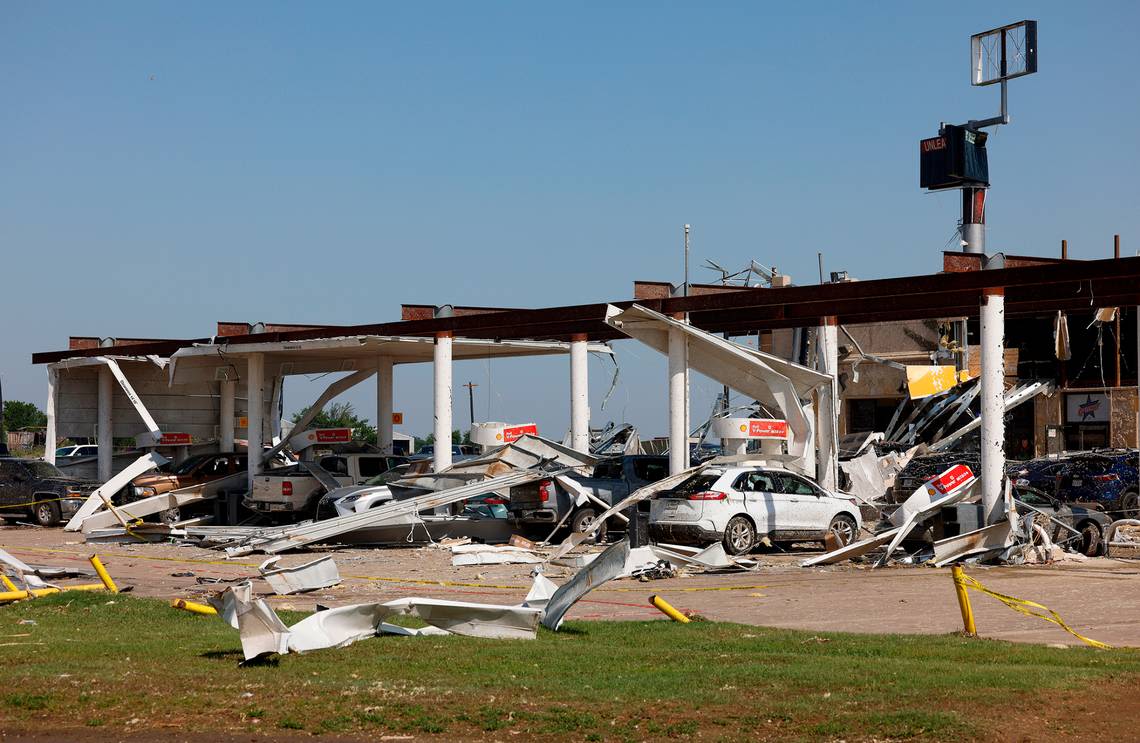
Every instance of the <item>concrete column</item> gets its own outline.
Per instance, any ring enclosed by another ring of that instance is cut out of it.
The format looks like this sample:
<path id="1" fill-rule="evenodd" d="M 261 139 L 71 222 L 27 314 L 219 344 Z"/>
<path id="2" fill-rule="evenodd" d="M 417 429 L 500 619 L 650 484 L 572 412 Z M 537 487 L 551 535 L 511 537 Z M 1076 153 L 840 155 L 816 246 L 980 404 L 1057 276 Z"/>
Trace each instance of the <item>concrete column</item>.
<path id="1" fill-rule="evenodd" d="M 688 467 L 688 449 L 687 432 L 685 428 L 685 350 L 686 340 L 684 334 L 679 330 L 670 328 L 668 340 L 669 438 L 669 474 L 679 473 Z"/>
<path id="2" fill-rule="evenodd" d="M 383 454 L 391 454 L 393 450 L 393 433 L 394 367 L 391 357 L 380 357 L 377 361 L 377 446 Z"/>
<path id="3" fill-rule="evenodd" d="M 434 386 L 434 446 L 433 467 L 437 472 L 451 465 L 452 461 L 452 412 L 453 396 L 452 373 L 452 336 L 450 332 L 445 331 L 436 334 L 433 368 Z"/>
<path id="4" fill-rule="evenodd" d="M 820 390 L 817 417 L 818 422 L 817 437 L 819 452 L 816 471 L 819 484 L 826 489 L 833 490 L 838 487 L 838 427 L 839 405 L 837 373 L 838 367 L 838 347 L 837 338 L 838 322 L 835 316 L 822 317 L 817 333 L 818 343 L 817 364 L 820 371 L 831 376 L 831 382 Z"/>
<path id="5" fill-rule="evenodd" d="M 57 431 L 56 408 L 57 397 L 56 393 L 57 383 L 57 370 L 52 366 L 48 366 L 47 371 L 48 378 L 47 397 L 45 405 L 45 410 L 47 419 L 45 437 L 45 461 L 52 464 L 57 463 L 55 454 L 58 438 Z"/>
<path id="6" fill-rule="evenodd" d="M 112 416 L 113 390 L 115 381 L 111 371 L 107 366 L 100 366 L 98 370 L 97 397 L 97 433 L 98 437 L 97 478 L 101 483 L 110 479 L 113 473 L 113 423 Z"/>
<path id="7" fill-rule="evenodd" d="M 570 413 L 571 445 L 576 451 L 589 452 L 590 434 L 589 430 L 590 412 L 588 390 L 588 356 L 586 335 L 575 335 L 570 342 Z"/>
<path id="8" fill-rule="evenodd" d="M 236 449 L 234 444 L 236 382 L 231 380 L 220 381 L 219 414 L 219 448 L 221 452 L 232 452 Z"/>
<path id="9" fill-rule="evenodd" d="M 981 373 L 981 476 L 983 491 L 983 505 L 986 524 L 994 524 L 1005 518 L 1002 482 L 1005 462 L 1004 445 L 1004 290 L 1000 288 L 984 289 L 981 301 L 981 334 L 980 339 Z"/>
<path id="10" fill-rule="evenodd" d="M 247 430 L 248 454 L 247 487 L 252 492 L 254 479 L 260 470 L 263 452 L 264 366 L 264 356 L 260 352 L 247 355 Z"/>

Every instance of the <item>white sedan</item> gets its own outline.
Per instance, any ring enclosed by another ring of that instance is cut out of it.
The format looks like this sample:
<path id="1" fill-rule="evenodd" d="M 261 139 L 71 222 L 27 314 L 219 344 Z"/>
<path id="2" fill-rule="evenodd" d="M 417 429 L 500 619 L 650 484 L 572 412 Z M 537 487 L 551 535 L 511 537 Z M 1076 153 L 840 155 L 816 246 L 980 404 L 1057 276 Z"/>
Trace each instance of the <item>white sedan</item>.
<path id="1" fill-rule="evenodd" d="M 761 536 L 767 536 L 771 542 L 824 541 L 831 535 L 839 547 L 854 541 L 861 527 L 861 515 L 855 499 L 828 492 L 806 477 L 777 466 L 711 466 L 698 472 L 673 489 L 662 493 L 651 504 L 649 534 L 655 541 L 691 544 L 707 544 L 722 540 L 727 553 L 735 555 L 745 554 L 754 550 Z"/>

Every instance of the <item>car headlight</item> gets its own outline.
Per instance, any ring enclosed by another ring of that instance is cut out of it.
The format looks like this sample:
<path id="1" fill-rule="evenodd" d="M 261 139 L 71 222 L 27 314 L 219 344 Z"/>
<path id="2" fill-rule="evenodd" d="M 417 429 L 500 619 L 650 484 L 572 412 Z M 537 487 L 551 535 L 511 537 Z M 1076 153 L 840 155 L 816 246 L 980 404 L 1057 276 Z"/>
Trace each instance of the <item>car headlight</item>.
<path id="1" fill-rule="evenodd" d="M 158 494 L 155 487 L 146 486 L 140 487 L 135 485 L 134 490 L 134 494 L 138 497 L 150 497 Z"/>

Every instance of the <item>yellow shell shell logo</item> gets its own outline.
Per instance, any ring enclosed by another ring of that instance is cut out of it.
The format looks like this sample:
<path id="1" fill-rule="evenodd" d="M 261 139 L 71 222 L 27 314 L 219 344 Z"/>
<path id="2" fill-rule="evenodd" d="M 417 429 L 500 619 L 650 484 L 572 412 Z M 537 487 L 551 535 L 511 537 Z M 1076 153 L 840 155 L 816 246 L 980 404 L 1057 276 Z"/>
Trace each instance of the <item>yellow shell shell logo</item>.
<path id="1" fill-rule="evenodd" d="M 503 434 L 501 433 L 497 433 L 495 437 L 497 441 L 498 440 L 502 440 L 503 436 Z"/>
<path id="2" fill-rule="evenodd" d="M 739 426 L 739 430 L 746 433 L 748 429 L 747 424 L 743 424 Z"/>

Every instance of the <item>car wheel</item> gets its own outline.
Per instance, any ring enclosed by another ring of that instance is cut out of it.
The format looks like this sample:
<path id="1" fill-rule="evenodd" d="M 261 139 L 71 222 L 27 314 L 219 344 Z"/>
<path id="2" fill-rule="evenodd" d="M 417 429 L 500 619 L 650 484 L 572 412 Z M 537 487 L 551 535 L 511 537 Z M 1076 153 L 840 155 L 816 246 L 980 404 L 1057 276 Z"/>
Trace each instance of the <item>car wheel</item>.
<path id="1" fill-rule="evenodd" d="M 741 555 L 749 553 L 754 549 L 756 541 L 756 530 L 751 521 L 746 517 L 738 515 L 730 519 L 725 529 L 723 541 L 726 552 L 731 555 Z"/>
<path id="2" fill-rule="evenodd" d="M 570 529 L 572 533 L 584 533 L 590 529 L 592 529 L 597 521 L 598 515 L 597 511 L 592 508 L 586 507 L 575 512 L 570 521 Z M 607 531 L 606 524 L 602 523 L 599 527 L 590 541 L 599 542 L 603 541 Z"/>
<path id="3" fill-rule="evenodd" d="M 845 514 L 839 514 L 833 518 L 828 527 L 828 534 L 834 539 L 837 549 L 848 545 L 855 541 L 858 528 L 854 520 L 849 516 Z"/>
<path id="4" fill-rule="evenodd" d="M 54 502 L 42 502 L 36 504 L 33 509 L 33 518 L 38 525 L 45 527 L 51 527 L 56 525 L 60 522 L 61 518 L 59 505 Z"/>
<path id="5" fill-rule="evenodd" d="M 1087 522 L 1080 527 L 1081 535 L 1080 550 L 1083 555 L 1093 557 L 1100 555 L 1102 551 L 1102 532 L 1100 526 L 1092 522 Z"/>
<path id="6" fill-rule="evenodd" d="M 1140 496 L 1134 491 L 1129 491 L 1122 496 L 1120 500 L 1120 518 L 1136 519 L 1140 517 Z"/>
<path id="7" fill-rule="evenodd" d="M 164 524 L 171 525 L 181 520 L 181 516 L 180 509 L 177 507 L 172 508 L 161 511 L 158 515 L 160 521 Z"/>

